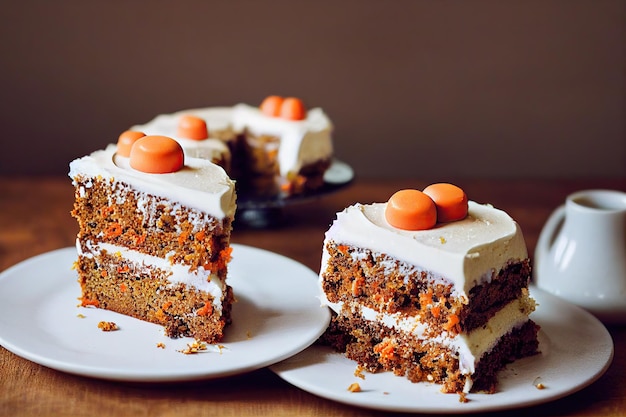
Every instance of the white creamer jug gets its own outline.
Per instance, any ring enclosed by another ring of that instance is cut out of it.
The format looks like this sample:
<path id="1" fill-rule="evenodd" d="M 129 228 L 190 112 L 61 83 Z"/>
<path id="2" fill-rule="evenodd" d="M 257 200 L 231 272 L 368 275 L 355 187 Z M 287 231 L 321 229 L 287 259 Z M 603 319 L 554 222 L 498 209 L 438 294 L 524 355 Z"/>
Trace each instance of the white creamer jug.
<path id="1" fill-rule="evenodd" d="M 613 190 L 588 190 L 576 192 L 568 196 L 564 205 L 556 209 L 548 219 L 539 237 L 535 253 L 533 274 L 535 284 L 540 288 L 587 309 L 603 321 L 610 323 L 626 323 L 626 193 Z"/>

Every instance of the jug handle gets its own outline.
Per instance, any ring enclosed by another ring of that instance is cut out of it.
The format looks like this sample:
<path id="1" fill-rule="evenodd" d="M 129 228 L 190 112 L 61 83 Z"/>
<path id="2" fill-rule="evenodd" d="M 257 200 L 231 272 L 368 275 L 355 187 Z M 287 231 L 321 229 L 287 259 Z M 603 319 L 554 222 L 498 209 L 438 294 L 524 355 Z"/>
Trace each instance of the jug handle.
<path id="1" fill-rule="evenodd" d="M 540 233 L 536 246 L 534 262 L 534 268 L 536 271 L 539 263 L 540 263 L 541 257 L 547 254 L 554 240 L 554 235 L 559 224 L 563 221 L 565 213 L 565 205 L 560 205 L 549 217 Z"/>

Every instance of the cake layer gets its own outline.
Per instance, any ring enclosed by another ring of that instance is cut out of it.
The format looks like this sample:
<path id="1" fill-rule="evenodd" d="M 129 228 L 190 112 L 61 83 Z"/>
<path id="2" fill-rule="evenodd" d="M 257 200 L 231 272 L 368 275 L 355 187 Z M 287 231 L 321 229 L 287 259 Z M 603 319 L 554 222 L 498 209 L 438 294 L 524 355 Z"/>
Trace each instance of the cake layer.
<path id="1" fill-rule="evenodd" d="M 452 296 L 457 298 L 468 297 L 471 288 L 491 280 L 494 270 L 499 271 L 512 262 L 520 262 L 528 258 L 527 251 L 522 233 L 518 225 L 504 212 L 487 205 L 481 205 L 470 200 L 467 218 L 461 220 L 436 226 L 428 230 L 410 231 L 398 229 L 389 225 L 385 219 L 385 203 L 376 203 L 369 205 L 356 204 L 339 213 L 336 220 L 326 233 L 326 238 L 339 244 L 366 248 L 374 252 L 386 255 L 429 272 L 434 281 L 445 286 L 451 285 Z M 321 263 L 324 267 L 326 259 Z"/>
<path id="2" fill-rule="evenodd" d="M 345 353 L 347 357 L 357 362 L 359 366 L 370 372 L 390 371 L 399 376 L 403 376 L 414 382 L 430 382 L 442 384 L 442 393 L 464 393 L 481 391 L 494 392 L 497 381 L 497 372 L 513 360 L 535 354 L 538 346 L 537 339 L 538 326 L 534 322 L 525 320 L 497 338 L 494 345 L 477 360 L 472 373 L 467 372 L 459 355 L 451 346 L 427 339 L 419 339 L 411 333 L 387 326 L 381 322 L 365 319 L 358 315 L 345 314 L 339 315 L 334 314 L 329 328 L 320 340 L 321 343 L 330 345 L 337 350 Z"/>
<path id="3" fill-rule="evenodd" d="M 192 272 L 182 266 L 170 263 L 160 258 L 146 255 L 120 247 L 109 245 L 87 245 L 88 251 L 83 250 L 84 245 L 78 245 L 78 259 L 76 265 L 82 292 L 81 305 L 102 308 L 164 326 L 167 335 L 171 337 L 189 336 L 211 343 L 222 340 L 224 326 L 230 322 L 230 313 L 233 300 L 232 289 L 221 279 L 217 275 L 199 268 Z"/>
<path id="4" fill-rule="evenodd" d="M 185 265 L 189 268 L 197 268 L 201 266 L 207 269 L 223 270 L 230 256 L 228 245 L 232 224 L 231 219 L 227 217 L 221 220 L 195 209 L 191 209 L 167 199 L 138 191 L 127 184 L 118 180 L 97 178 L 93 179 L 79 176 L 75 179 L 78 189 L 73 214 L 79 224 L 79 239 L 84 246 L 89 242 L 106 243 L 132 249 L 147 255 L 157 256 L 166 259 L 170 262 Z"/>
<path id="5" fill-rule="evenodd" d="M 530 278 L 530 265 L 528 259 L 505 264 L 502 270 L 489 270 L 481 281 L 483 283 L 472 288 L 467 297 L 457 295 L 451 280 L 444 279 L 428 270 L 371 250 L 338 243 L 328 239 L 324 246 L 323 267 L 320 282 L 325 299 L 333 303 L 357 301 L 361 305 L 381 313 L 393 314 L 398 313 L 417 318 L 430 326 L 433 332 L 466 332 L 482 325 L 506 304 L 520 297 Z"/>
<path id="6" fill-rule="evenodd" d="M 528 296 L 528 291 L 524 289 L 520 297 L 509 302 L 498 310 L 493 316 L 479 327 L 467 332 L 458 333 L 444 326 L 434 325 L 430 322 L 422 319 L 419 315 L 412 316 L 400 312 L 392 313 L 382 313 L 373 308 L 364 306 L 357 301 L 346 302 L 328 303 L 332 310 L 338 315 L 360 323 L 367 322 L 371 325 L 378 325 L 394 330 L 419 343 L 446 348 L 456 357 L 459 363 L 458 367 L 461 373 L 469 375 L 473 374 L 481 358 L 496 346 L 500 338 L 526 323 L 529 315 L 535 308 L 535 302 Z"/>

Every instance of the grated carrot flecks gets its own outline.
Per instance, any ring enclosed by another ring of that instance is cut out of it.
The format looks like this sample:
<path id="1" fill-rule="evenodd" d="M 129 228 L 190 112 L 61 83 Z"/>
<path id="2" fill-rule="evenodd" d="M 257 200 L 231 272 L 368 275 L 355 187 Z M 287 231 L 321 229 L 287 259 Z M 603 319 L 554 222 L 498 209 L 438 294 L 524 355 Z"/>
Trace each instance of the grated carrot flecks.
<path id="1" fill-rule="evenodd" d="M 106 238 L 111 239 L 112 239 L 121 235 L 122 233 L 122 228 L 120 224 L 116 222 L 114 222 L 109 225 L 106 230 L 105 233 Z"/>
<path id="2" fill-rule="evenodd" d="M 458 316 L 454 314 L 451 314 L 448 318 L 448 320 L 444 327 L 446 331 L 451 331 L 459 322 L 460 321 Z"/>

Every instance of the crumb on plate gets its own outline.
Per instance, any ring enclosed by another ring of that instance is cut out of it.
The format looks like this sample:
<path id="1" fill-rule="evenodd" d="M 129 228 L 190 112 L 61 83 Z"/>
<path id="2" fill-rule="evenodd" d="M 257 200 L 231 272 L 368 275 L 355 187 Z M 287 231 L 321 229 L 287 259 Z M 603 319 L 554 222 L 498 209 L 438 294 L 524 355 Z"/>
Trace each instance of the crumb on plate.
<path id="1" fill-rule="evenodd" d="M 353 392 L 361 392 L 361 389 L 360 384 L 355 382 L 356 383 L 352 383 L 348 388 L 348 391 Z"/>
<path id="2" fill-rule="evenodd" d="M 98 328 L 105 332 L 115 331 L 119 329 L 118 325 L 114 322 L 100 321 L 98 324 Z"/>

